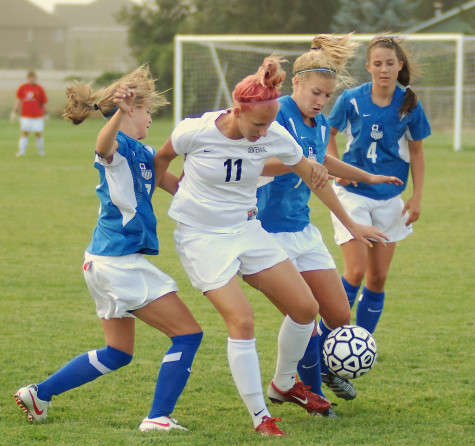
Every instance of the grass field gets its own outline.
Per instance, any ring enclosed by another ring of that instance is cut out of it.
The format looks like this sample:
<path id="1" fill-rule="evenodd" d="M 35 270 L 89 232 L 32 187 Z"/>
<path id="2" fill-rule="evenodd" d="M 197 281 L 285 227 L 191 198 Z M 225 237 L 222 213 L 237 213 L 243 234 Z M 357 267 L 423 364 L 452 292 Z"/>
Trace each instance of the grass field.
<path id="1" fill-rule="evenodd" d="M 25 157 L 16 159 L 18 127 L 0 119 L 0 142 L 2 209 L 0 224 L 1 292 L 0 445 L 203 445 L 252 445 L 278 442 L 283 445 L 475 445 L 473 373 L 475 364 L 474 325 L 475 180 L 475 150 L 450 151 L 450 138 L 440 133 L 429 138 L 426 144 L 427 169 L 422 218 L 415 226 L 415 234 L 399 244 L 388 279 L 386 308 L 375 335 L 379 349 L 378 362 L 371 373 L 354 382 L 360 395 L 353 401 L 336 400 L 330 390 L 327 395 L 337 404 L 338 419 L 312 418 L 297 406 L 271 406 L 271 414 L 284 418 L 280 425 L 289 438 L 265 439 L 253 432 L 250 418 L 233 384 L 227 364 L 226 349 L 227 334 L 221 318 L 204 297 L 191 287 L 179 263 L 172 240 L 173 223 L 166 214 L 171 197 L 160 191 L 155 198 L 161 255 L 150 260 L 177 280 L 182 295 L 206 333 L 194 364 L 193 373 L 174 414 L 190 432 L 142 433 L 136 427 L 149 410 L 160 359 L 170 345 L 166 337 L 138 321 L 134 359 L 130 366 L 55 398 L 46 423 L 30 424 L 11 396 L 21 386 L 42 380 L 77 355 L 104 345 L 102 332 L 82 276 L 82 257 L 96 222 L 98 201 L 94 191 L 99 178 L 93 166 L 93 150 L 97 133 L 103 121 L 90 121 L 78 127 L 53 119 L 45 130 L 46 157 L 39 157 L 32 139 Z M 259 293 L 245 286 L 255 311 L 256 329 L 264 389 L 274 374 L 277 334 L 282 319 L 276 309 Z M 342 264 L 340 252 L 333 243 L 329 212 L 315 199 L 311 218 L 319 227 L 340 268 Z M 155 120 L 147 143 L 158 148 L 167 138 L 172 128 L 171 121 Z M 181 170 L 179 161 L 173 169 Z"/>

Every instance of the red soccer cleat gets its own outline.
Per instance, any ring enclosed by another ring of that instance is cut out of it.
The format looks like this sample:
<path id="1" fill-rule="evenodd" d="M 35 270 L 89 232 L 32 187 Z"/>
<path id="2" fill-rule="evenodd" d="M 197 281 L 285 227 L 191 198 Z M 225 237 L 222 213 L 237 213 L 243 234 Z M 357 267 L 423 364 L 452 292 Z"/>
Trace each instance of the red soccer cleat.
<path id="1" fill-rule="evenodd" d="M 265 416 L 262 421 L 255 429 L 256 431 L 261 433 L 261 435 L 266 436 L 272 436 L 283 437 L 287 435 L 275 424 L 281 421 L 281 417 L 272 418 Z"/>
<path id="2" fill-rule="evenodd" d="M 320 414 L 331 408 L 331 402 L 325 398 L 308 390 L 311 387 L 305 385 L 298 380 L 291 389 L 287 391 L 281 391 L 271 382 L 268 389 L 267 394 L 272 403 L 281 404 L 285 402 L 289 402 L 297 404 L 306 409 L 309 414 L 314 415 Z"/>

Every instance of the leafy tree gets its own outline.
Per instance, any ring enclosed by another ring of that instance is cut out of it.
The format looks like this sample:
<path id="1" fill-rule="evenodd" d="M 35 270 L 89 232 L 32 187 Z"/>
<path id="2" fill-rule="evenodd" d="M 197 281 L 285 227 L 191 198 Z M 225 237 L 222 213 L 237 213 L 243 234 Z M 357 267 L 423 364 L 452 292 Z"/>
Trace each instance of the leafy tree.
<path id="1" fill-rule="evenodd" d="M 153 72 L 159 79 L 160 88 L 167 89 L 173 87 L 173 39 L 176 34 L 288 34 L 311 34 L 330 32 L 330 18 L 337 9 L 339 0 L 322 0 L 318 1 L 294 0 L 290 4 L 288 0 L 274 0 L 270 2 L 251 0 L 227 0 L 225 4 L 220 0 L 145 0 L 142 5 L 136 5 L 122 9 L 117 19 L 129 27 L 128 41 L 138 63 L 148 62 Z"/>
<path id="2" fill-rule="evenodd" d="M 146 0 L 143 5 L 134 5 L 130 8 L 123 8 L 119 14 L 118 20 L 129 26 L 128 39 L 129 45 L 139 64 L 148 63 L 154 75 L 158 77 L 160 88 L 164 90 L 173 87 L 173 37 L 177 34 L 186 17 L 190 14 L 192 3 L 187 0 Z"/>
<path id="3" fill-rule="evenodd" d="M 333 18 L 331 26 L 332 31 L 338 33 L 344 33 L 352 31 L 359 33 L 375 33 L 388 31 L 399 32 L 412 26 L 416 23 L 414 16 L 414 12 L 418 6 L 414 2 L 403 0 L 370 0 L 363 0 L 356 2 L 353 0 L 340 0 L 340 6 L 338 11 Z"/>
<path id="4" fill-rule="evenodd" d="M 330 32 L 329 21 L 337 9 L 339 0 L 322 0 L 318 1 L 298 0 L 273 0 L 272 2 L 251 0 L 227 0 L 224 7 L 223 0 L 194 0 L 195 12 L 188 17 L 187 29 L 190 33 L 223 34 L 312 34 Z"/>
<path id="5" fill-rule="evenodd" d="M 125 73 L 113 71 L 107 71 L 95 78 L 94 83 L 96 87 L 105 87 L 109 85 L 116 80 L 121 78 Z"/>
<path id="6" fill-rule="evenodd" d="M 419 0 L 414 12 L 415 18 L 422 22 L 430 19 L 435 16 L 435 11 L 434 4 L 438 2 L 441 6 L 441 12 L 443 13 L 447 11 L 456 7 L 460 6 L 469 0 Z"/>

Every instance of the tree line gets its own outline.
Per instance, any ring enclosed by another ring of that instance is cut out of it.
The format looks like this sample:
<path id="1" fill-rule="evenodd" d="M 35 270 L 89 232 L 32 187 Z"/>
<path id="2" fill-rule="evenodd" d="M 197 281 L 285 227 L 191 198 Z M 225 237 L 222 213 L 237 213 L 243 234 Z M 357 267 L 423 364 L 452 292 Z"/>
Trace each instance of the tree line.
<path id="1" fill-rule="evenodd" d="M 292 34 L 347 33 L 353 31 L 357 33 L 401 32 L 434 16 L 434 0 L 319 0 L 274 0 L 270 2 L 262 0 L 185 0 L 145 0 L 143 4 L 122 9 L 118 16 L 118 20 L 127 26 L 129 45 L 139 64 L 148 62 L 155 76 L 160 79 L 160 85 L 165 89 L 173 87 L 173 39 L 176 34 Z M 466 2 L 465 0 L 438 0 L 442 11 L 456 7 Z"/>

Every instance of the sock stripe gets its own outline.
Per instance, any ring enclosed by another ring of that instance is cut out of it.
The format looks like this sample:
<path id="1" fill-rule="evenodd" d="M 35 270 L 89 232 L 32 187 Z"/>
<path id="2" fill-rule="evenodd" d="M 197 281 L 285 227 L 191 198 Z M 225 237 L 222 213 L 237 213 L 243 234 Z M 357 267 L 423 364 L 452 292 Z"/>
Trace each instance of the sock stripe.
<path id="1" fill-rule="evenodd" d="M 164 356 L 162 363 L 173 362 L 181 360 L 182 352 L 176 352 L 174 353 L 168 354 Z"/>
<path id="2" fill-rule="evenodd" d="M 99 371 L 102 375 L 112 372 L 112 370 L 102 364 L 99 360 L 97 354 L 97 350 L 93 350 L 88 352 L 88 358 L 91 365 Z"/>

